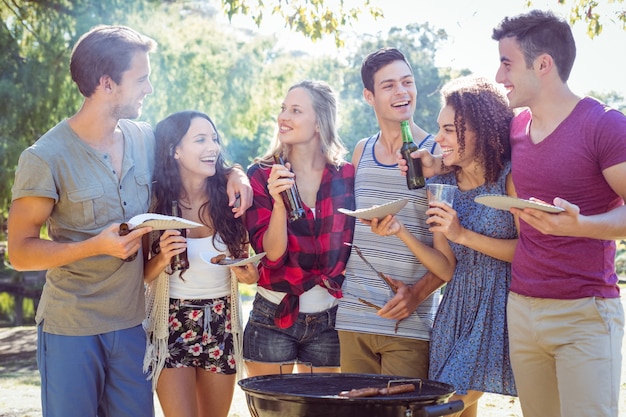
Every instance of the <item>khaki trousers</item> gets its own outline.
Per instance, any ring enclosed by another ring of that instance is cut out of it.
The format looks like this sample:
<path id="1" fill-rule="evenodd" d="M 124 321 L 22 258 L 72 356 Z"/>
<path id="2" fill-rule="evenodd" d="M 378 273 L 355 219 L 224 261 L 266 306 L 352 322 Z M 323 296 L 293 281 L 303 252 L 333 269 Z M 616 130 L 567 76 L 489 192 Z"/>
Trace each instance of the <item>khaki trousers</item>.
<path id="1" fill-rule="evenodd" d="M 508 297 L 507 314 L 512 368 L 524 417 L 617 417 L 622 361 L 621 349 L 624 330 L 624 310 L 620 299 L 587 298 L 571 300 L 562 300 L 527 297 L 510 292 Z"/>
<path id="2" fill-rule="evenodd" d="M 341 373 L 364 373 L 393 375 L 427 379 L 428 375 L 429 355 L 429 341 L 400 337 L 343 331 L 338 331 L 340 343 L 340 351 Z"/>

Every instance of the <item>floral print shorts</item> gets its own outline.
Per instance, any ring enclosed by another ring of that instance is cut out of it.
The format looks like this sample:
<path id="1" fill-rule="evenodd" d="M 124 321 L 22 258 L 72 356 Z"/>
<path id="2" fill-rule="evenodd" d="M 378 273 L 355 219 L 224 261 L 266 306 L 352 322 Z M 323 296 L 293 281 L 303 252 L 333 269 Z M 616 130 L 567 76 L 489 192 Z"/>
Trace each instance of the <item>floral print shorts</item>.
<path id="1" fill-rule="evenodd" d="M 190 300 L 170 299 L 169 316 L 169 326 L 168 355 L 164 366 L 168 368 L 195 367 L 204 369 L 211 372 L 223 374 L 235 374 L 236 370 L 233 341 L 231 326 L 231 309 L 230 296 L 220 298 L 196 300 Z"/>

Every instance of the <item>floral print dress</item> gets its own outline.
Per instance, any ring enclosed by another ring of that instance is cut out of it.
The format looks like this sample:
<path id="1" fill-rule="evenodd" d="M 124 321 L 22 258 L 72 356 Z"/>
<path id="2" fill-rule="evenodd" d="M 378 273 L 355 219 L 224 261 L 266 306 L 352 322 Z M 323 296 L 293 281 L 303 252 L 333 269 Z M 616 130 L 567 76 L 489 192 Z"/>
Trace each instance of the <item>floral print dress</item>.
<path id="1" fill-rule="evenodd" d="M 506 318 L 506 305 L 511 273 L 511 264 L 491 257 L 462 245 L 449 242 L 457 260 L 457 264 L 452 280 L 444 287 L 444 294 L 436 316 L 431 338 L 429 379 L 440 381 L 454 386 L 458 394 L 464 394 L 471 390 L 517 396 L 510 362 Z M 475 202 L 474 198 L 482 194 L 506 194 L 506 177 L 510 170 L 510 163 L 507 163 L 496 183 L 482 185 L 472 190 L 456 192 L 454 206 L 463 227 L 484 235 L 502 239 L 517 238 L 517 232 L 512 214 L 507 211 L 494 209 Z M 429 182 L 457 185 L 454 173 L 431 178 Z"/>

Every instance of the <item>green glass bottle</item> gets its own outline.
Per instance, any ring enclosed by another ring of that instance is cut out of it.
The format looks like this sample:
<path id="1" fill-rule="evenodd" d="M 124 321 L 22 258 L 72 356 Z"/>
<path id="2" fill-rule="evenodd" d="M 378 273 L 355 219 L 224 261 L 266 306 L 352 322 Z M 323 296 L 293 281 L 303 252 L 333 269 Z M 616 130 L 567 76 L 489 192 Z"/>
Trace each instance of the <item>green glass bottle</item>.
<path id="1" fill-rule="evenodd" d="M 411 158 L 410 154 L 418 149 L 418 145 L 414 144 L 410 128 L 409 123 L 407 120 L 401 122 L 402 135 L 403 143 L 400 151 L 403 158 L 407 163 L 408 170 L 406 173 L 407 189 L 417 189 L 425 187 L 425 180 L 422 171 L 421 162 L 420 158 L 416 159 Z"/>

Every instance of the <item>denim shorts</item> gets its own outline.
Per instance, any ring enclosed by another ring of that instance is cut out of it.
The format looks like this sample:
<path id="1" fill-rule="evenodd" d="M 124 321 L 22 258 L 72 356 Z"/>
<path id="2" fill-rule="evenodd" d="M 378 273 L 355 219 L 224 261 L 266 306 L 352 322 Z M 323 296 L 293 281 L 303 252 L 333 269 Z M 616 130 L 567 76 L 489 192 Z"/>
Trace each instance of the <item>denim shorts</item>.
<path id="1" fill-rule="evenodd" d="M 310 314 L 300 313 L 294 325 L 285 329 L 278 328 L 274 323 L 274 316 L 278 306 L 257 294 L 244 332 L 243 355 L 245 360 L 264 363 L 300 363 L 309 364 L 313 367 L 340 367 L 340 355 L 338 333 L 334 330 L 337 306 L 322 312 Z"/>

